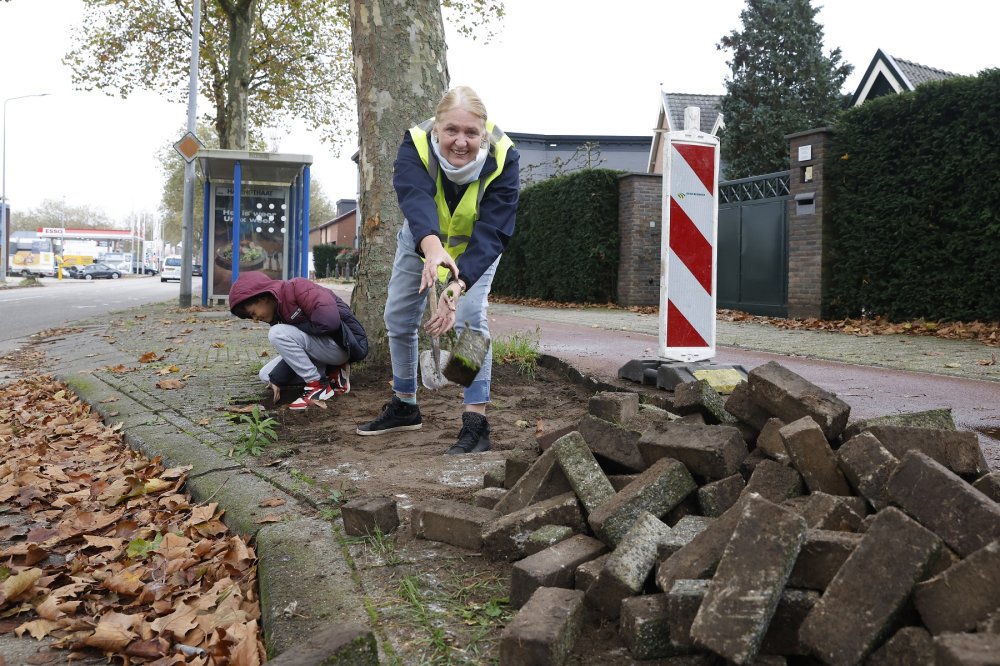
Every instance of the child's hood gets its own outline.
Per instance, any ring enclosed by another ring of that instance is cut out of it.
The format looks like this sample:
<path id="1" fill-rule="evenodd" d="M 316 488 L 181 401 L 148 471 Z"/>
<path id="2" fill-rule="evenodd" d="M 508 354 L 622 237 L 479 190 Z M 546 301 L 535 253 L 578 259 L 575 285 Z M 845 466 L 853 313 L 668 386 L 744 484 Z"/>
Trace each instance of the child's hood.
<path id="1" fill-rule="evenodd" d="M 237 281 L 232 286 L 229 293 L 229 301 L 231 312 L 235 314 L 235 309 L 243 302 L 261 293 L 268 292 L 279 300 L 279 292 L 282 282 L 271 278 L 261 271 L 247 271 L 239 274 Z"/>

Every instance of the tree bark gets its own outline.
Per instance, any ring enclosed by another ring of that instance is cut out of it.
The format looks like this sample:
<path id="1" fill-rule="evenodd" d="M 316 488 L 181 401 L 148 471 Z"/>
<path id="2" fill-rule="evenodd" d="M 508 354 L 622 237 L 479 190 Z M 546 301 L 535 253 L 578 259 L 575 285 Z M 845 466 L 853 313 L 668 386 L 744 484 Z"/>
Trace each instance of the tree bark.
<path id="1" fill-rule="evenodd" d="M 257 0 L 219 0 L 220 5 L 228 16 L 230 29 L 228 71 L 225 108 L 226 127 L 218 127 L 226 133 L 220 133 L 220 147 L 235 150 L 246 150 L 248 145 L 248 94 L 250 79 L 250 43 Z"/>
<path id="2" fill-rule="evenodd" d="M 392 184 L 393 163 L 400 143 L 407 129 L 433 115 L 436 104 L 448 86 L 445 36 L 439 0 L 349 0 L 360 140 L 360 203 L 361 219 L 360 258 L 351 305 L 368 332 L 370 347 L 368 368 L 384 368 L 389 358 L 383 315 L 396 245 L 396 235 L 402 225 L 403 219 Z"/>

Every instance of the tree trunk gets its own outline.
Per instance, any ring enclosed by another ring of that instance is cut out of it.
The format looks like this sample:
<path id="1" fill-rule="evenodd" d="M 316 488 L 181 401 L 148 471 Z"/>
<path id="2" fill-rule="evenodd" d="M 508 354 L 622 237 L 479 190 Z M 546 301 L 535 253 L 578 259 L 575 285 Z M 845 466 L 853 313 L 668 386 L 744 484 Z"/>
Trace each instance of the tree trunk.
<path id="1" fill-rule="evenodd" d="M 229 39 L 229 52 L 225 115 L 226 121 L 225 134 L 220 134 L 220 145 L 224 148 L 236 150 L 246 150 L 248 146 L 248 94 L 250 79 L 249 52 L 251 36 L 257 0 L 219 0 L 228 17 L 230 30 Z"/>
<path id="2" fill-rule="evenodd" d="M 398 232 L 403 220 L 392 184 L 393 163 L 400 143 L 407 129 L 433 115 L 436 103 L 448 87 L 446 49 L 440 0 L 350 0 L 350 11 L 355 80 L 357 92 L 360 146 L 360 202 L 361 220 L 360 256 L 351 306 L 368 332 L 370 344 L 369 368 L 383 368 L 389 360 L 383 314 Z"/>

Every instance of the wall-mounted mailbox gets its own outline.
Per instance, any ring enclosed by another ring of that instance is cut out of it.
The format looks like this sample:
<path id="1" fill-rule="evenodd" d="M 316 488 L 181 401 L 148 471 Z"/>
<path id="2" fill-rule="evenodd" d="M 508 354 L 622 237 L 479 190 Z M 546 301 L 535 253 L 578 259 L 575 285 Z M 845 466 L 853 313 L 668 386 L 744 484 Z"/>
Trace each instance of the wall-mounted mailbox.
<path id="1" fill-rule="evenodd" d="M 796 215 L 806 215 L 815 214 L 815 192 L 808 192 L 795 195 Z"/>

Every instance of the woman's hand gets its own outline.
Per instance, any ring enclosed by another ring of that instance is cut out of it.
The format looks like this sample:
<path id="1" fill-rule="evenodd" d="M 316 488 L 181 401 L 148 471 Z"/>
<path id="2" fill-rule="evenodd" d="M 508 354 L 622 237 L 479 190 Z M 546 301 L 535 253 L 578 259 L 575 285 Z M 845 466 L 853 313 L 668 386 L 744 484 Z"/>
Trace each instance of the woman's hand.
<path id="1" fill-rule="evenodd" d="M 452 283 L 443 290 L 439 298 L 435 312 L 425 325 L 425 329 L 429 335 L 436 337 L 443 335 L 454 327 L 460 288 L 456 283 Z"/>
<path id="2" fill-rule="evenodd" d="M 419 293 L 423 293 L 434 281 L 438 280 L 438 266 L 444 266 L 450 270 L 453 277 L 458 277 L 458 269 L 454 260 L 444 249 L 439 238 L 434 235 L 429 235 L 422 239 L 420 244 L 425 260 L 422 272 Z"/>

